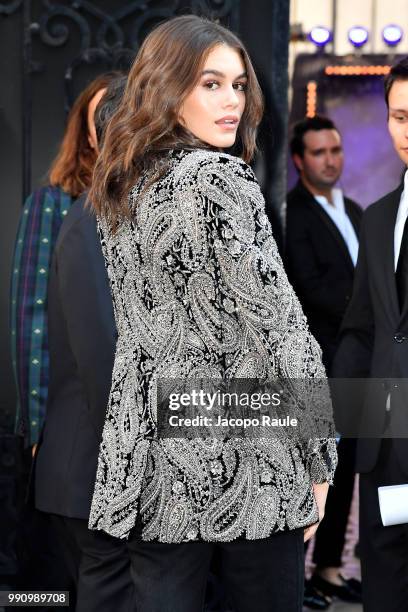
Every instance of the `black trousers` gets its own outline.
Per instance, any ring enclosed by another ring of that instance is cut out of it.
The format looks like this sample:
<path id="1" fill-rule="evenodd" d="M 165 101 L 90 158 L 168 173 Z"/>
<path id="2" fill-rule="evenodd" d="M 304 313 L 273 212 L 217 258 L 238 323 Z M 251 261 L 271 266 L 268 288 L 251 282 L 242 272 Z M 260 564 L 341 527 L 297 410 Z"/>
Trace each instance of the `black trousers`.
<path id="1" fill-rule="evenodd" d="M 378 498 L 378 487 L 382 486 L 408 483 L 408 475 L 401 468 L 391 439 L 383 439 L 376 467 L 369 473 L 360 473 L 360 542 L 364 612 L 408 612 L 408 524 L 384 527 L 381 521 Z"/>
<path id="2" fill-rule="evenodd" d="M 18 590 L 65 591 L 70 592 L 70 606 L 64 610 L 75 611 L 75 582 L 67 567 L 63 548 L 50 516 L 37 510 L 32 505 L 26 504 L 22 510 L 17 538 L 18 573 L 14 587 Z M 59 608 L 55 606 L 40 606 L 36 608 L 37 612 L 58 612 Z"/>
<path id="3" fill-rule="evenodd" d="M 206 583 L 212 557 L 216 549 L 220 557 L 220 576 L 236 612 L 301 612 L 303 599 L 304 563 L 303 529 L 299 529 L 274 535 L 267 539 L 251 541 L 236 541 L 225 543 L 213 543 L 197 542 L 174 544 L 141 541 L 138 536 L 130 536 L 128 543 L 132 566 L 132 575 L 134 580 L 137 612 L 201 612 L 203 608 Z"/>
<path id="4" fill-rule="evenodd" d="M 338 463 L 335 474 L 333 486 L 329 488 L 324 517 L 315 536 L 315 546 L 312 559 L 318 568 L 335 567 L 341 568 L 342 562 L 342 554 L 345 542 L 345 536 L 352 499 L 355 477 L 356 440 L 352 439 L 341 438 L 337 448 L 338 452 Z"/>
<path id="5" fill-rule="evenodd" d="M 134 591 L 130 569 L 130 561 L 126 541 L 114 538 L 102 532 L 89 530 L 86 520 L 69 518 L 52 515 L 52 520 L 63 548 L 67 566 L 76 585 L 76 612 L 135 612 Z"/>
<path id="6" fill-rule="evenodd" d="M 12 587 L 17 590 L 34 590 L 51 591 L 58 590 L 72 592 L 69 608 L 64 608 L 67 612 L 75 610 L 75 584 L 66 565 L 64 552 L 61 546 L 50 515 L 36 510 L 34 503 L 32 469 L 33 471 L 32 446 L 21 450 L 21 463 L 22 469 L 16 484 L 18 504 L 18 517 L 16 533 L 16 552 L 18 572 Z M 50 612 L 57 611 L 61 608 L 55 606 L 37 606 L 36 612 Z"/>

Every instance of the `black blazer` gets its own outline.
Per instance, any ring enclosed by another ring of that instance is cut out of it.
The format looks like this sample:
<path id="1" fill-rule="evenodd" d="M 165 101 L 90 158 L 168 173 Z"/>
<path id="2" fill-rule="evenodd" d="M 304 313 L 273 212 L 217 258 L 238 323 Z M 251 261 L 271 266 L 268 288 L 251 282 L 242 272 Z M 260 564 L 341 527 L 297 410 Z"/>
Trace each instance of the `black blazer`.
<path id="1" fill-rule="evenodd" d="M 354 275 L 354 267 L 345 242 L 336 225 L 301 182 L 300 180 L 287 197 L 285 264 L 288 276 L 300 300 L 311 330 L 322 348 L 324 365 L 329 369 L 337 346 L 337 337 L 343 317 L 351 295 Z M 358 237 L 362 211 L 358 205 L 348 198 L 344 198 L 346 212 L 350 219 Z"/>
<path id="2" fill-rule="evenodd" d="M 111 381 L 116 341 L 116 330 L 108 278 L 97 233 L 95 217 L 84 208 L 85 196 L 73 204 L 61 228 L 54 254 L 50 275 L 48 297 L 48 307 L 50 363 L 50 378 L 46 418 L 36 457 L 35 474 L 35 501 L 37 509 L 69 517 L 88 519 L 96 472 L 98 455 Z"/>
<path id="3" fill-rule="evenodd" d="M 408 301 L 400 311 L 396 287 L 394 267 L 394 232 L 397 213 L 403 185 L 368 208 L 363 217 L 360 239 L 359 255 L 352 297 L 342 325 L 339 347 L 334 360 L 332 375 L 339 378 L 372 377 L 364 391 L 364 401 L 357 406 L 349 403 L 336 409 L 360 411 L 362 439 L 358 441 L 357 456 L 357 471 L 368 472 L 373 469 L 379 452 L 381 434 L 387 427 L 392 436 L 396 438 L 395 445 L 402 467 L 408 473 L 408 406 L 407 385 L 391 379 L 408 378 Z M 387 416 L 386 405 L 388 393 L 391 398 L 391 411 Z M 367 431 L 373 432 L 373 439 L 367 439 Z"/>

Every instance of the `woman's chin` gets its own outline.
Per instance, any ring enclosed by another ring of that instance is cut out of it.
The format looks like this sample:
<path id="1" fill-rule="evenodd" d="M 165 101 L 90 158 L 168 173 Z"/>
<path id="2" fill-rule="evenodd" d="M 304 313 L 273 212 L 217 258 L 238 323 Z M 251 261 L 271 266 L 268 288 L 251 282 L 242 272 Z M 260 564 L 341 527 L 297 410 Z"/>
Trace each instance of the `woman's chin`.
<path id="1" fill-rule="evenodd" d="M 236 139 L 236 135 L 232 135 L 226 135 L 209 140 L 205 141 L 211 146 L 215 148 L 221 148 L 223 149 L 232 147 L 235 143 Z"/>

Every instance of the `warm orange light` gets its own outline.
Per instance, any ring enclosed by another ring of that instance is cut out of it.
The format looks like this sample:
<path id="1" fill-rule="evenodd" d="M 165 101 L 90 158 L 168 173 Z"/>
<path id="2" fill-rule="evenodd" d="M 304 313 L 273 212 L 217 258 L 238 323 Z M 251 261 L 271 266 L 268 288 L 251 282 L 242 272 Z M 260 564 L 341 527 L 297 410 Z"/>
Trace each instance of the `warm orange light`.
<path id="1" fill-rule="evenodd" d="M 306 108 L 306 117 L 313 117 L 316 115 L 317 101 L 317 83 L 314 81 L 309 81 L 307 85 Z"/>
<path id="2" fill-rule="evenodd" d="M 389 65 L 380 65 L 366 66 L 362 65 L 348 66 L 341 66 L 327 66 L 325 69 L 325 74 L 329 76 L 383 76 L 389 73 L 391 66 Z"/>

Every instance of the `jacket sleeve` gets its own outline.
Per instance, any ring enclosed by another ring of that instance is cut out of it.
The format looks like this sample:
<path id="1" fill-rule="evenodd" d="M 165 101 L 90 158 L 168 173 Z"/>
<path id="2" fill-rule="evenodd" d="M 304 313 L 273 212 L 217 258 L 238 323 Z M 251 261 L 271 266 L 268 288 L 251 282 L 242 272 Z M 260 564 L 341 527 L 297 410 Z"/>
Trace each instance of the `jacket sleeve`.
<path id="1" fill-rule="evenodd" d="M 116 341 L 116 333 L 110 288 L 96 227 L 96 219 L 85 213 L 66 233 L 62 242 L 57 248 L 57 268 L 59 292 L 70 344 L 78 369 L 78 374 L 84 386 L 92 419 L 98 436 L 102 434 L 110 388 Z"/>
<path id="2" fill-rule="evenodd" d="M 12 265 L 11 288 L 11 341 L 13 365 L 17 389 L 18 404 L 16 418 L 16 428 L 18 433 L 24 436 L 27 442 L 33 444 L 37 442 L 40 429 L 44 419 L 47 398 L 48 378 L 48 369 L 47 300 L 47 287 L 50 266 L 58 229 L 62 221 L 61 212 L 51 190 L 46 187 L 33 192 L 27 199 L 23 208 L 18 228 Z"/>
<path id="3" fill-rule="evenodd" d="M 226 377 L 252 377 L 247 372 L 243 373 L 236 364 L 247 358 L 251 351 L 264 358 L 266 378 L 273 379 L 279 378 L 289 380 L 314 378 L 318 384 L 322 379 L 327 389 L 327 384 L 319 346 L 309 330 L 299 302 L 286 276 L 265 209 L 264 200 L 255 176 L 249 166 L 237 158 L 214 154 L 210 161 L 196 168 L 191 176 L 184 175 L 179 198 L 181 208 L 193 197 L 199 217 L 194 226 L 204 237 L 205 246 L 201 249 L 206 273 L 213 276 L 212 288 L 207 295 L 219 304 L 225 352 L 228 352 L 228 340 L 236 330 L 241 340 L 239 353 L 226 355 Z M 330 400 L 319 415 L 319 438 L 310 439 L 305 457 L 313 482 L 332 482 L 337 459 Z"/>
<path id="4" fill-rule="evenodd" d="M 287 228 L 285 246 L 285 260 L 288 276 L 302 302 L 310 309 L 315 309 L 323 315 L 333 316 L 338 318 L 342 317 L 347 305 L 347 293 L 349 289 L 349 284 L 333 275 L 332 270 L 328 269 L 320 264 L 317 258 L 308 224 L 304 223 L 298 212 L 289 205 L 287 211 Z"/>

